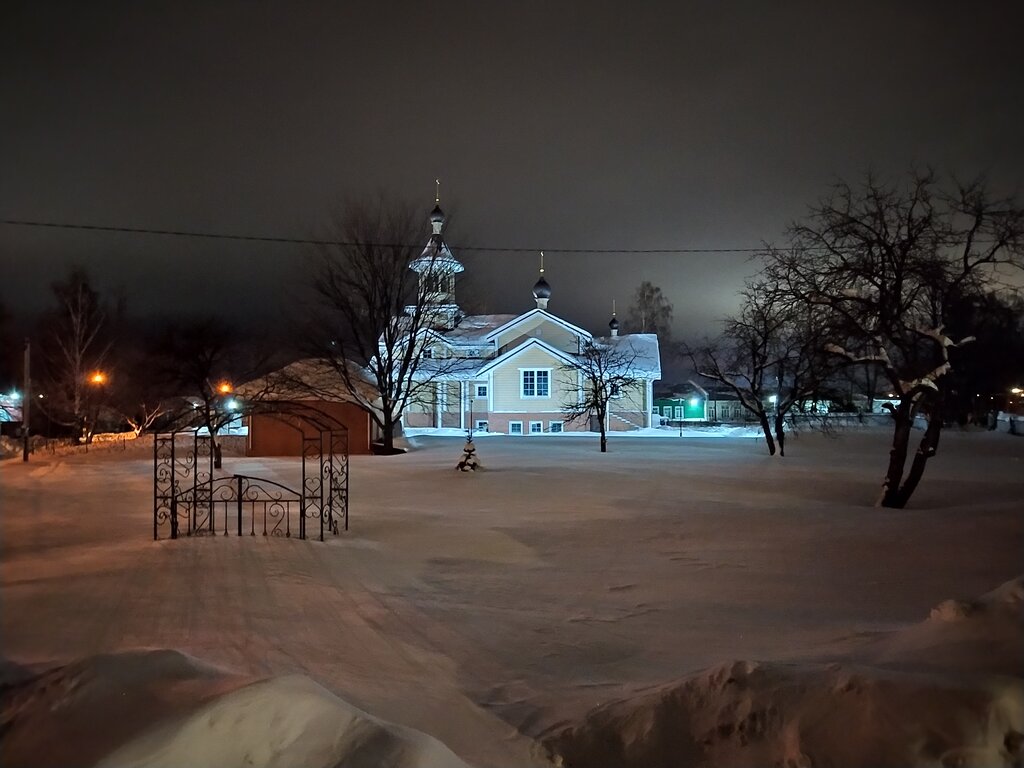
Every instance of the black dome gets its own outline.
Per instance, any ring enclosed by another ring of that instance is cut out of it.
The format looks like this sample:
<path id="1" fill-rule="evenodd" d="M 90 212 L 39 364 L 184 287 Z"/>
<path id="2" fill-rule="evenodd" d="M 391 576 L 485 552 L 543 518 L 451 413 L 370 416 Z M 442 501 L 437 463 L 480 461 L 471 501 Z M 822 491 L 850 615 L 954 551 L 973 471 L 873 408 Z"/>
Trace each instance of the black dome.
<path id="1" fill-rule="evenodd" d="M 610 330 L 618 330 L 619 326 L 619 322 L 615 316 L 613 315 L 608 325 Z"/>
<path id="2" fill-rule="evenodd" d="M 533 288 L 533 296 L 537 299 L 546 299 L 550 298 L 551 292 L 550 286 L 542 275 L 535 284 Z"/>
<path id="3" fill-rule="evenodd" d="M 439 222 L 443 223 L 445 220 L 445 216 L 438 203 L 432 211 L 430 215 L 430 221 L 433 223 Z"/>

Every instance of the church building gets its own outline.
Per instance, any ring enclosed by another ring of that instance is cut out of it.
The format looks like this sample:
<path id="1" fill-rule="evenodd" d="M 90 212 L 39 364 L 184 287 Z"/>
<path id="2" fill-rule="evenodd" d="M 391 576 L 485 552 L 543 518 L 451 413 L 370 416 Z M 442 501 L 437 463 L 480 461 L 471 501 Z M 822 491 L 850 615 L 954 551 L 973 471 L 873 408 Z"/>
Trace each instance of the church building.
<path id="1" fill-rule="evenodd" d="M 656 334 L 618 334 L 618 323 L 613 312 L 608 336 L 598 337 L 548 310 L 553 290 L 545 278 L 543 262 L 532 295 L 534 306 L 521 314 L 463 315 L 455 299 L 455 276 L 465 270 L 443 240 L 445 216 L 438 204 L 431 213 L 432 234 L 421 256 L 410 265 L 418 273 L 422 288 L 429 288 L 429 331 L 424 336 L 417 378 L 432 383 L 415 403 L 409 405 L 402 417 L 404 427 L 486 431 L 522 435 L 594 430 L 598 427 L 584 418 L 566 422 L 562 406 L 579 401 L 584 379 L 572 365 L 588 343 L 615 348 L 630 360 L 629 373 L 638 382 L 618 393 L 610 401 L 606 427 L 610 432 L 652 427 L 653 383 L 661 378 L 660 351 Z"/>

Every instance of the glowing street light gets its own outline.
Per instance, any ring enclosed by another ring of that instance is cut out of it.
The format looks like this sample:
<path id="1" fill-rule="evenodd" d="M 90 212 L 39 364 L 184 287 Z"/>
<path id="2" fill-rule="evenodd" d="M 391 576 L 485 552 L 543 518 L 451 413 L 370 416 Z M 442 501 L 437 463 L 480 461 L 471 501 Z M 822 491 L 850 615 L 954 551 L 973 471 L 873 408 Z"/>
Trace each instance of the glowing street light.
<path id="1" fill-rule="evenodd" d="M 1010 391 L 1012 394 L 1017 395 L 1024 393 L 1024 389 L 1023 389 L 1019 387 L 1013 387 Z"/>
<path id="2" fill-rule="evenodd" d="M 107 383 L 107 375 L 103 372 L 98 370 L 91 374 L 88 380 L 90 384 L 97 386 L 101 386 Z"/>
<path id="3" fill-rule="evenodd" d="M 234 391 L 233 386 L 230 382 L 225 380 L 218 383 L 216 389 L 219 394 L 225 395 L 230 394 Z"/>

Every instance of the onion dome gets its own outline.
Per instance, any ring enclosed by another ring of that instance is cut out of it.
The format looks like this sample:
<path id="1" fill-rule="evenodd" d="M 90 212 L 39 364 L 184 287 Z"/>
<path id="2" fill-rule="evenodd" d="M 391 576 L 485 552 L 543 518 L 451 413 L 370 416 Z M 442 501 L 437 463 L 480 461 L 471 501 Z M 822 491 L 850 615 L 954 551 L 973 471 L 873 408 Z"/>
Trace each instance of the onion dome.
<path id="1" fill-rule="evenodd" d="M 538 280 L 533 287 L 533 297 L 536 299 L 548 299 L 551 295 L 551 287 L 545 279 L 542 273 Z"/>

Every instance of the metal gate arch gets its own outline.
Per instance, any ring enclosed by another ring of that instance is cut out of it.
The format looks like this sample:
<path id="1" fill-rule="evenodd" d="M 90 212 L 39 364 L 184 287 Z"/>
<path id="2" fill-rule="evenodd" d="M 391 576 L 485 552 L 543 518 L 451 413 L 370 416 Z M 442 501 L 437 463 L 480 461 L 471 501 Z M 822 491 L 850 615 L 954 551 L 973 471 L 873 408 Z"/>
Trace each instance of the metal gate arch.
<path id="1" fill-rule="evenodd" d="M 246 405 L 242 415 L 262 414 L 283 422 L 298 432 L 301 440 L 301 487 L 297 490 L 268 479 L 238 474 L 215 477 L 213 443 L 209 435 L 200 435 L 195 425 L 155 435 L 153 461 L 153 540 L 198 535 L 256 535 L 306 538 L 317 536 L 323 542 L 325 529 L 334 534 L 349 528 L 349 448 L 347 427 L 334 417 L 304 403 L 275 401 Z"/>

